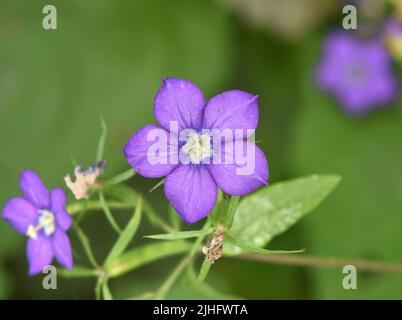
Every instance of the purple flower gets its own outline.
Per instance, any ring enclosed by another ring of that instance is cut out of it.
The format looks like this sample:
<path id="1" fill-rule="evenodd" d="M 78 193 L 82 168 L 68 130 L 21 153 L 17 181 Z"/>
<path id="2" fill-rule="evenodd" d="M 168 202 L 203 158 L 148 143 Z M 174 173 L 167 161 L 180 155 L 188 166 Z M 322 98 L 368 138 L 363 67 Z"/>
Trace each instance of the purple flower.
<path id="1" fill-rule="evenodd" d="M 316 77 L 318 84 L 321 88 L 333 94 L 341 103 L 347 112 L 354 114 L 361 114 L 374 107 L 392 102 L 397 92 L 397 87 L 392 68 L 392 62 L 380 39 L 370 40 L 361 39 L 347 32 L 333 32 L 326 39 L 324 47 L 324 51 L 322 59 L 317 68 Z"/>
<path id="2" fill-rule="evenodd" d="M 256 145 L 248 140 L 257 127 L 259 113 L 257 96 L 238 90 L 227 91 L 206 101 L 202 92 L 197 86 L 188 80 L 173 78 L 166 78 L 156 95 L 154 103 L 154 115 L 161 127 L 151 124 L 140 129 L 130 138 L 123 151 L 127 160 L 138 173 L 145 177 L 156 178 L 167 176 L 164 185 L 165 195 L 175 209 L 186 222 L 193 223 L 205 217 L 214 207 L 217 197 L 218 187 L 228 195 L 244 195 L 268 183 L 268 164 L 264 154 Z M 157 155 L 167 157 L 168 161 L 155 161 L 149 156 L 154 148 L 156 135 L 161 140 L 165 138 L 165 147 L 158 148 Z"/>
<path id="3" fill-rule="evenodd" d="M 396 17 L 393 17 L 387 21 L 385 25 L 385 41 L 387 48 L 393 57 L 402 60 L 402 25 L 398 20 Z"/>
<path id="4" fill-rule="evenodd" d="M 23 171 L 20 176 L 20 188 L 25 198 L 13 197 L 6 203 L 3 209 L 3 219 L 7 220 L 17 231 L 29 237 L 27 245 L 27 255 L 29 263 L 29 274 L 34 275 L 41 272 L 43 268 L 51 263 L 54 257 L 66 268 L 71 269 L 73 265 L 70 241 L 66 232 L 71 226 L 72 220 L 65 208 L 66 202 L 66 196 L 64 191 L 59 188 L 54 189 L 49 192 L 41 180 L 35 172 L 31 171 Z"/>

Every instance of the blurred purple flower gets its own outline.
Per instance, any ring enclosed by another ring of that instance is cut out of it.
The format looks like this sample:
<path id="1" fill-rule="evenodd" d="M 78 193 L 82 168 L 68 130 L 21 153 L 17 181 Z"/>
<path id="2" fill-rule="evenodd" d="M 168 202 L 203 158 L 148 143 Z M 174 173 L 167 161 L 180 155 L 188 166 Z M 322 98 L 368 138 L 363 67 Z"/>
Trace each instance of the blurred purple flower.
<path id="1" fill-rule="evenodd" d="M 267 185 L 268 177 L 268 164 L 264 154 L 254 143 L 247 141 L 248 136 L 248 130 L 254 131 L 257 126 L 259 114 L 257 96 L 238 90 L 227 91 L 212 98 L 206 103 L 203 93 L 197 86 L 188 80 L 173 78 L 166 78 L 156 95 L 154 103 L 154 114 L 160 126 L 148 125 L 138 130 L 129 140 L 123 149 L 126 159 L 137 172 L 145 177 L 154 178 L 167 176 L 164 185 L 164 191 L 167 198 L 175 209 L 186 222 L 193 223 L 205 217 L 214 207 L 217 197 L 218 186 L 224 192 L 231 195 L 244 195 L 263 185 Z M 212 143 L 211 137 L 203 133 L 205 129 L 222 131 L 227 130 L 240 130 L 242 134 L 239 139 L 223 142 L 219 154 L 223 157 L 232 156 L 228 150 L 253 148 L 252 154 L 247 154 L 248 158 L 254 161 L 254 168 L 249 174 L 239 175 L 237 170 L 244 165 L 235 160 L 232 164 L 208 161 L 216 156 L 216 150 Z M 188 163 L 170 161 L 164 164 L 152 164 L 148 158 L 148 152 L 152 143 L 148 139 L 149 134 L 158 130 L 168 136 L 168 144 L 165 151 L 171 159 L 178 154 L 187 156 Z M 191 128 L 183 141 L 174 137 L 180 134 Z M 177 130 L 172 130 L 172 123 L 177 123 Z"/>
<path id="2" fill-rule="evenodd" d="M 49 192 L 41 180 L 35 172 L 31 171 L 23 171 L 20 176 L 20 189 L 25 197 L 12 197 L 5 205 L 3 209 L 3 218 L 7 221 L 19 232 L 29 237 L 27 245 L 27 255 L 29 263 L 29 274 L 34 275 L 41 272 L 43 268 L 51 263 L 54 257 L 64 266 L 69 269 L 72 269 L 73 263 L 70 242 L 66 232 L 71 226 L 72 220 L 65 208 L 66 202 L 66 196 L 64 191 L 59 188 L 54 189 Z"/>
<path id="3" fill-rule="evenodd" d="M 402 26 L 397 17 L 391 17 L 386 23 L 385 27 L 387 32 L 396 36 L 402 37 Z"/>
<path id="4" fill-rule="evenodd" d="M 340 31 L 331 33 L 325 40 L 324 51 L 322 58 L 316 70 L 316 79 L 319 87 L 333 94 L 341 103 L 346 111 L 352 114 L 361 114 L 374 107 L 392 102 L 397 92 L 397 87 L 392 68 L 392 62 L 390 57 L 380 40 L 369 40 L 361 39 L 347 32 Z"/>
<path id="5" fill-rule="evenodd" d="M 396 18 L 398 17 L 393 17 L 387 21 L 385 25 L 385 42 L 388 49 L 392 56 L 398 59 L 402 60 L 402 25 L 398 19 Z"/>

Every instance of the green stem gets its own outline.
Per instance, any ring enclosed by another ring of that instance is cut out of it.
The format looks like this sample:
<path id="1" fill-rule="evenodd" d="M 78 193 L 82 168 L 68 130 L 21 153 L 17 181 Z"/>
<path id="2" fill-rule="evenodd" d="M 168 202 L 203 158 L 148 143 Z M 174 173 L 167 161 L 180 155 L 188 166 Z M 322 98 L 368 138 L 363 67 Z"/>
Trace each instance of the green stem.
<path id="1" fill-rule="evenodd" d="M 284 265 L 306 267 L 335 268 L 341 268 L 347 265 L 353 265 L 360 271 L 371 272 L 394 273 L 402 273 L 402 263 L 391 263 L 380 261 L 375 261 L 359 259 L 353 259 L 333 257 L 325 257 L 307 256 L 309 255 L 302 256 L 286 255 L 280 256 L 272 255 L 250 254 L 239 254 L 241 255 L 232 256 L 231 258 L 241 259 L 266 263 Z"/>
<path id="2" fill-rule="evenodd" d="M 231 295 L 221 292 L 217 289 L 205 282 L 199 284 L 198 286 L 194 286 L 194 289 L 205 295 L 210 299 L 229 300 L 236 300 L 241 299 L 239 296 Z M 187 273 L 190 281 L 193 283 L 196 281 L 197 277 L 193 265 L 192 265 L 187 269 Z"/>
<path id="3" fill-rule="evenodd" d="M 101 300 L 102 282 L 103 282 L 101 278 L 98 278 L 96 283 L 95 290 L 95 294 L 96 300 Z"/>
<path id="4" fill-rule="evenodd" d="M 161 300 L 165 299 L 168 293 L 175 282 L 183 272 L 184 270 L 188 265 L 191 260 L 191 257 L 187 254 L 179 263 L 165 281 L 155 294 L 154 299 Z"/>
<path id="5" fill-rule="evenodd" d="M 94 201 L 80 202 L 75 202 L 67 206 L 67 211 L 71 214 L 69 215 L 74 215 L 82 211 L 83 210 L 91 211 L 102 210 L 102 206 L 101 202 L 97 200 L 92 200 Z M 129 204 L 121 202 L 115 201 L 108 201 L 107 204 L 110 209 L 132 209 L 134 208 L 134 204 Z"/>
<path id="6" fill-rule="evenodd" d="M 206 235 L 207 234 L 201 234 L 196 240 L 192 246 L 190 251 L 179 263 L 174 269 L 172 273 L 168 277 L 162 285 L 157 291 L 154 297 L 156 299 L 165 299 L 170 290 L 178 278 L 182 275 L 185 268 L 190 265 L 195 255 Z M 206 230 L 209 226 L 209 221 L 207 221 L 201 230 Z"/>
<path id="7" fill-rule="evenodd" d="M 103 299 L 106 300 L 113 300 L 113 297 L 109 288 L 107 281 L 104 281 L 102 287 Z"/>

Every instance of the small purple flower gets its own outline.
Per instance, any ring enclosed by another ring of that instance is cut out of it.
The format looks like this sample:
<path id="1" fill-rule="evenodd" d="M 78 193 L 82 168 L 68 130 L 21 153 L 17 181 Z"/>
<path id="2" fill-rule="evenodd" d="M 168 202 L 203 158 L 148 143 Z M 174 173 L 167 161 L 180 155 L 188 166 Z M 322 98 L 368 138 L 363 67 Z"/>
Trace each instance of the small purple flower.
<path id="1" fill-rule="evenodd" d="M 3 209 L 3 219 L 7 220 L 17 231 L 29 237 L 27 245 L 27 255 L 29 263 L 29 274 L 34 275 L 41 272 L 43 268 L 51 263 L 54 257 L 64 266 L 69 269 L 72 269 L 73 263 L 70 242 L 66 232 L 72 224 L 72 220 L 65 208 L 66 202 L 66 196 L 64 191 L 59 188 L 54 189 L 49 192 L 37 174 L 32 171 L 23 171 L 20 176 L 20 189 L 25 197 L 12 197 L 5 205 Z"/>
<path id="2" fill-rule="evenodd" d="M 387 21 L 385 25 L 385 42 L 388 49 L 392 56 L 398 59 L 402 60 L 402 25 L 397 18 L 398 17 L 393 17 Z"/>
<path id="3" fill-rule="evenodd" d="M 361 114 L 374 107 L 392 102 L 397 92 L 397 87 L 392 68 L 392 62 L 380 39 L 361 39 L 348 32 L 340 32 L 332 32 L 326 39 L 324 47 L 323 57 L 316 70 L 316 77 L 319 87 L 333 94 L 341 103 L 347 112 L 354 114 Z"/>
<path id="4" fill-rule="evenodd" d="M 175 209 L 186 222 L 193 223 L 205 217 L 214 207 L 217 197 L 218 187 L 228 195 L 244 195 L 268 183 L 268 164 L 264 154 L 256 145 L 248 140 L 257 127 L 259 114 L 258 107 L 258 97 L 247 92 L 236 90 L 227 91 L 206 101 L 202 92 L 197 86 L 188 80 L 173 78 L 165 78 L 161 87 L 155 96 L 154 107 L 154 115 L 161 127 L 152 124 L 139 129 L 129 140 L 123 149 L 126 159 L 135 170 L 143 176 L 151 178 L 159 178 L 167 175 L 164 185 L 164 191 L 167 198 Z M 159 132 L 168 137 L 166 148 L 159 153 L 167 153 L 170 159 L 180 158 L 180 162 L 170 161 L 163 163 L 152 163 L 148 157 L 153 141 L 150 137 Z M 249 172 L 240 174 L 239 170 L 245 167 L 236 155 L 240 153 L 244 156 L 244 150 L 248 150 L 244 160 L 253 162 L 254 166 Z M 216 143 L 216 135 L 210 132 L 236 132 L 241 133 L 229 139 Z M 226 161 L 214 161 L 218 158 Z M 172 124 L 176 122 L 176 130 Z M 225 159 L 232 159 L 232 162 Z"/>
<path id="5" fill-rule="evenodd" d="M 386 32 L 398 37 L 402 37 L 402 26 L 397 17 L 391 17 L 385 24 L 385 28 Z"/>

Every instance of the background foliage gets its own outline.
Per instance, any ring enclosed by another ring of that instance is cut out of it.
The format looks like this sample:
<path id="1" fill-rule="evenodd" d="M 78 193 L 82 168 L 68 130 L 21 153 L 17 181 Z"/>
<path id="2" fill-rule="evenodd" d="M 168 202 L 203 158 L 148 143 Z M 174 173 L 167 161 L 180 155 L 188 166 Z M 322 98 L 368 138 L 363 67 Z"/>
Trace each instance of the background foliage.
<path id="1" fill-rule="evenodd" d="M 312 80 L 313 68 L 320 54 L 322 40 L 326 32 L 341 23 L 341 8 L 336 0 L 324 11 L 326 20 L 314 25 L 310 18 L 302 35 L 290 36 L 264 25 L 250 25 L 234 6 L 236 1 L 189 0 L 85 1 L 51 1 L 58 8 L 58 31 L 44 31 L 41 25 L 43 1 L 21 1 L 3 0 L 0 4 L 0 144 L 2 148 L 0 160 L 0 203 L 18 192 L 18 176 L 21 169 L 32 169 L 38 172 L 49 187 L 62 186 L 64 174 L 72 171 L 71 157 L 86 166 L 93 162 L 100 129 L 99 114 L 107 120 L 109 132 L 105 156 L 110 165 L 105 175 L 112 175 L 128 168 L 120 149 L 131 134 L 141 126 L 152 121 L 153 97 L 165 75 L 191 79 L 210 97 L 224 90 L 236 88 L 260 94 L 260 121 L 257 137 L 270 162 L 271 182 L 317 173 L 333 173 L 343 176 L 343 183 L 327 201 L 299 224 L 273 241 L 270 248 L 307 248 L 310 254 L 375 259 L 394 262 L 402 261 L 402 202 L 398 185 L 402 179 L 402 152 L 400 140 L 402 133 L 402 109 L 400 100 L 392 106 L 377 110 L 362 118 L 349 118 L 332 99 L 317 89 Z M 215 265 L 208 277 L 213 284 L 236 298 L 400 298 L 402 285 L 401 275 L 359 274 L 357 290 L 343 290 L 341 270 L 282 266 L 225 258 Z M 27 277 L 24 239 L 0 220 L 0 298 L 92 298 L 93 280 L 59 280 L 59 290 L 49 292 L 42 289 L 40 277 Z M 168 273 L 178 258 L 169 258 L 126 275 L 109 284 L 116 298 L 125 298 L 155 288 Z M 97 257 L 104 258 L 116 238 L 104 218 L 97 218 L 95 212 L 86 216 L 83 224 L 88 232 Z M 137 176 L 131 184 L 154 203 L 159 212 L 167 215 L 168 208 L 161 187 L 149 194 L 148 190 L 156 183 Z M 170 294 L 170 298 L 205 298 L 211 295 L 196 291 L 183 279 Z M 123 211 L 116 216 L 120 222 L 127 223 L 132 213 Z M 266 10 L 274 10 L 286 20 L 287 16 L 279 5 Z M 145 223 L 141 234 L 149 234 Z"/>

